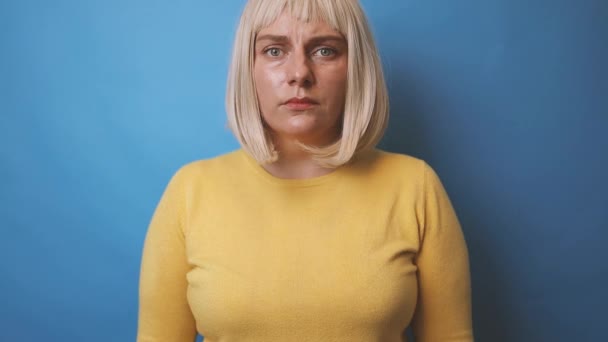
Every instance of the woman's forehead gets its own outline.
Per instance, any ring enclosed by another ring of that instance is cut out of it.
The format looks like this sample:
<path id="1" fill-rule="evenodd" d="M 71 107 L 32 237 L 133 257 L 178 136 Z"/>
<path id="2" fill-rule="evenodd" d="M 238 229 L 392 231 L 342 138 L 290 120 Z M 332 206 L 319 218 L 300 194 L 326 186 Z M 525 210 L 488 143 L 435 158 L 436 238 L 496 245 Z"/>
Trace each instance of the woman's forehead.
<path id="1" fill-rule="evenodd" d="M 271 36 L 280 37 L 313 36 L 336 36 L 338 39 L 342 37 L 341 33 L 336 30 L 326 22 L 322 20 L 305 21 L 297 18 L 286 12 L 282 12 L 280 16 L 274 21 L 268 25 L 260 29 L 257 34 L 258 39 Z"/>

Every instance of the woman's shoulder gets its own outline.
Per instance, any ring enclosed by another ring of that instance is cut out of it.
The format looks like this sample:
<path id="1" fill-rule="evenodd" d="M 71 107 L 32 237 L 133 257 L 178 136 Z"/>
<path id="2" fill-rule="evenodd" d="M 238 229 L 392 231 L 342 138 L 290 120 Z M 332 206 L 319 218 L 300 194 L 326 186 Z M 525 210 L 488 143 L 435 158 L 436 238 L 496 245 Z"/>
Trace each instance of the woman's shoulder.
<path id="1" fill-rule="evenodd" d="M 392 152 L 385 150 L 377 148 L 373 150 L 373 153 L 385 163 L 392 163 L 402 165 L 419 165 L 425 161 L 422 159 L 409 154 L 394 152 Z"/>
<path id="2" fill-rule="evenodd" d="M 174 175 L 175 178 L 179 178 L 188 182 L 194 181 L 203 177 L 206 178 L 212 177 L 215 175 L 223 175 L 225 176 L 230 173 L 230 170 L 237 170 L 242 167 L 243 161 L 242 151 L 238 149 L 218 155 L 213 157 L 195 160 L 185 163 L 178 168 Z"/>
<path id="3" fill-rule="evenodd" d="M 376 148 L 360 156 L 357 162 L 372 170 L 383 174 L 408 175 L 418 175 L 423 173 L 428 164 L 422 159 L 408 154 L 392 152 Z"/>

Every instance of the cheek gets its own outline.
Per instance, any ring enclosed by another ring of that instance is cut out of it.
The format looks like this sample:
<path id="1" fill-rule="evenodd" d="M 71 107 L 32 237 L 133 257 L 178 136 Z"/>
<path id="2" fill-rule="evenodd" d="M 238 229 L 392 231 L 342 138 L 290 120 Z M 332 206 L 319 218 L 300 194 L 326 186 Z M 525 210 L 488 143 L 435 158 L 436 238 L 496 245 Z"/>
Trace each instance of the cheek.
<path id="1" fill-rule="evenodd" d="M 260 101 L 273 98 L 278 96 L 278 90 L 281 84 L 284 77 L 281 73 L 275 70 L 268 68 L 261 67 L 255 67 L 254 75 L 255 79 L 254 80 Z"/>
<path id="2" fill-rule="evenodd" d="M 254 70 L 254 82 L 257 94 L 258 97 L 260 101 L 263 101 L 265 97 L 266 91 L 267 86 L 266 85 L 265 75 L 257 66 Z"/>
<path id="3" fill-rule="evenodd" d="M 318 76 L 323 78 L 323 83 L 330 85 L 335 92 L 338 92 L 342 90 L 346 87 L 347 73 L 347 66 L 346 62 L 340 62 L 326 67 L 320 68 Z"/>
<path id="4" fill-rule="evenodd" d="M 347 83 L 346 70 L 343 70 L 334 70 L 334 72 L 328 73 L 325 74 L 324 84 L 327 84 L 326 94 L 331 94 L 332 103 L 332 107 L 339 107 L 341 108 L 344 104 L 346 92 Z"/>

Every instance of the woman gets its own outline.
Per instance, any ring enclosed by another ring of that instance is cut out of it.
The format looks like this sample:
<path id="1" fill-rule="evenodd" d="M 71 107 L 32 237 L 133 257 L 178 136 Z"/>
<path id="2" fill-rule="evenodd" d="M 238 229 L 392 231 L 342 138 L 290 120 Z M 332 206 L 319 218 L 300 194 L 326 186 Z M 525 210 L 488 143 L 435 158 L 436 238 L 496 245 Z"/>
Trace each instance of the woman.
<path id="1" fill-rule="evenodd" d="M 404 330 L 411 324 L 417 341 L 472 341 L 468 255 L 460 226 L 447 195 L 434 171 L 424 161 L 405 155 L 387 153 L 374 148 L 386 127 L 388 107 L 387 93 L 378 56 L 366 19 L 356 0 L 250 0 L 244 10 L 236 36 L 227 92 L 228 120 L 243 149 L 222 156 L 185 165 L 173 176 L 154 214 L 145 241 L 141 270 L 138 342 L 193 341 L 198 330 L 208 341 L 405 341 Z"/>

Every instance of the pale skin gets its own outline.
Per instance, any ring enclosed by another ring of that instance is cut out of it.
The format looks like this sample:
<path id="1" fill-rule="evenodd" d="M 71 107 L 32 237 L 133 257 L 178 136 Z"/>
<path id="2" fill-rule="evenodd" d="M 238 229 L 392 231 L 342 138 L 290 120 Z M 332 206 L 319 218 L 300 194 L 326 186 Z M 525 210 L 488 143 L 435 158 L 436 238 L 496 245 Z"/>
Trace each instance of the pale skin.
<path id="1" fill-rule="evenodd" d="M 332 172 L 334 170 L 318 166 L 296 143 L 297 141 L 312 146 L 324 146 L 338 139 L 346 92 L 348 50 L 345 38 L 328 24 L 321 22 L 304 23 L 284 13 L 269 26 L 264 28 L 258 33 L 255 44 L 254 77 L 260 107 L 266 127 L 270 130 L 275 147 L 279 153 L 279 160 L 275 163 L 263 165 L 268 172 L 280 178 L 312 178 Z M 286 102 L 294 98 L 308 98 L 312 102 L 304 108 L 295 108 Z"/>

